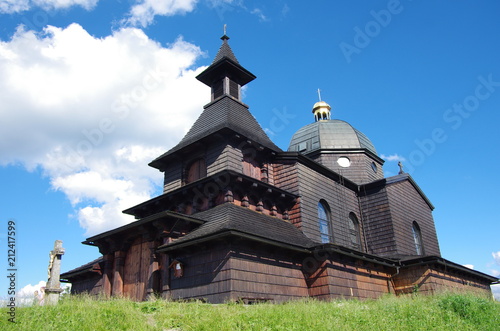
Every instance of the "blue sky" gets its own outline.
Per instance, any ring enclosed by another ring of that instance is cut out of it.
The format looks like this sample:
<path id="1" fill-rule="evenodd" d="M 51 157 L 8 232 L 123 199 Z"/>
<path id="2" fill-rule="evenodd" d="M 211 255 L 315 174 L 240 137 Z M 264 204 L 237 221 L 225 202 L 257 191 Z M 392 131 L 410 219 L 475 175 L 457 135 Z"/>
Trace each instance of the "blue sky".
<path id="1" fill-rule="evenodd" d="M 258 77 L 244 89 L 244 101 L 274 142 L 285 151 L 294 132 L 314 120 L 311 111 L 320 87 L 323 100 L 332 105 L 332 117 L 349 122 L 371 139 L 383 159 L 385 176 L 396 175 L 400 160 L 435 206 L 434 215 L 442 257 L 500 278 L 500 218 L 494 206 L 498 205 L 500 121 L 500 4 L 496 1 L 355 1 L 137 0 L 121 1 L 77 0 L 0 0 L 0 220 L 0 241 L 5 244 L 8 219 L 15 220 L 17 229 L 18 288 L 30 294 L 46 276 L 48 254 L 57 238 L 67 250 L 62 260 L 62 271 L 70 270 L 99 256 L 97 249 L 80 244 L 87 237 L 133 220 L 120 211 L 160 193 L 161 175 L 146 164 L 179 141 L 209 101 L 209 89 L 193 78 L 211 62 L 221 43 L 219 39 L 226 23 L 231 46 L 241 64 Z M 0 293 L 6 292 L 7 280 L 0 278 Z M 5 246 L 0 255 L 4 266 L 7 259 Z"/>

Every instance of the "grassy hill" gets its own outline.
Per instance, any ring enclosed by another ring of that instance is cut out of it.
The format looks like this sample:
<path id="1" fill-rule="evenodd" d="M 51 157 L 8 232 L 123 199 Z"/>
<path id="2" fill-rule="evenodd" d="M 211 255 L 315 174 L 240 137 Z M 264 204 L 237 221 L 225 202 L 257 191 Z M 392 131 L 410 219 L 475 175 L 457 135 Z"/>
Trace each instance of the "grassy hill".
<path id="1" fill-rule="evenodd" d="M 7 320 L 7 308 L 2 308 L 1 330 L 160 330 L 214 330 L 218 331 L 229 330 L 390 330 L 500 330 L 500 303 L 474 296 L 451 294 L 444 294 L 435 296 L 407 296 L 401 297 L 387 296 L 377 300 L 360 301 L 356 300 L 341 300 L 329 302 L 310 300 L 289 302 L 281 304 L 266 304 L 246 305 L 235 303 L 214 305 L 197 302 L 172 302 L 161 300 L 142 302 L 134 302 L 123 299 L 116 299 L 99 301 L 86 296 L 64 297 L 56 307 L 31 307 L 17 308 L 15 325 Z"/>

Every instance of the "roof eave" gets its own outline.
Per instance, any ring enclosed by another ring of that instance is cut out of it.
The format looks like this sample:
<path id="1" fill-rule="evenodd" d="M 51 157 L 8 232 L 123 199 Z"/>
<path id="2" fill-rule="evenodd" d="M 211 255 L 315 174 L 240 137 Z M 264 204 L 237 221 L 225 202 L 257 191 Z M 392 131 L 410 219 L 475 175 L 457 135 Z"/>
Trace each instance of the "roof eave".
<path id="1" fill-rule="evenodd" d="M 180 219 L 202 225 L 205 221 L 194 218 L 186 215 L 171 211 L 164 211 L 148 216 L 122 226 L 99 234 L 88 238 L 81 243 L 92 246 L 96 246 L 95 242 L 102 239 L 110 236 L 130 229 L 153 221 L 159 219 L 166 217 Z"/>
<path id="2" fill-rule="evenodd" d="M 422 256 L 422 257 L 406 260 L 402 260 L 401 263 L 402 266 L 410 267 L 420 265 L 437 264 L 463 272 L 471 274 L 481 278 L 486 279 L 492 283 L 498 282 L 499 278 L 495 277 L 473 269 L 468 268 L 464 266 L 448 260 L 438 256 Z"/>
<path id="3" fill-rule="evenodd" d="M 185 241 L 177 244 L 174 242 L 169 244 L 163 245 L 157 248 L 157 252 L 168 252 L 204 243 L 210 241 L 221 239 L 227 237 L 234 236 L 244 238 L 266 244 L 301 253 L 312 253 L 309 249 L 304 247 L 291 245 L 278 241 L 254 235 L 243 232 L 236 230 L 223 230 L 217 233 L 202 237 L 197 238 L 192 240 Z"/>
<path id="4" fill-rule="evenodd" d="M 256 78 L 256 76 L 246 69 L 228 57 L 225 56 L 221 59 L 215 63 L 211 65 L 197 76 L 196 75 L 196 79 L 208 86 L 211 86 L 215 80 L 222 77 L 229 72 L 242 87 Z"/>
<path id="5" fill-rule="evenodd" d="M 148 165 L 161 171 L 165 170 L 164 169 L 165 163 L 172 158 L 176 157 L 176 153 L 180 151 L 188 148 L 203 141 L 212 135 L 228 130 L 235 134 L 243 137 L 259 148 L 263 148 L 267 149 L 271 152 L 275 153 L 283 151 L 277 146 L 269 139 L 269 141 L 259 141 L 255 138 L 249 137 L 251 135 L 240 132 L 228 126 L 222 126 L 214 131 L 209 131 L 205 136 L 199 137 L 199 139 L 180 147 L 178 147 L 184 141 L 179 142 L 179 144 L 175 146 L 154 160 L 149 163 Z M 228 95 L 223 97 L 229 97 Z"/>

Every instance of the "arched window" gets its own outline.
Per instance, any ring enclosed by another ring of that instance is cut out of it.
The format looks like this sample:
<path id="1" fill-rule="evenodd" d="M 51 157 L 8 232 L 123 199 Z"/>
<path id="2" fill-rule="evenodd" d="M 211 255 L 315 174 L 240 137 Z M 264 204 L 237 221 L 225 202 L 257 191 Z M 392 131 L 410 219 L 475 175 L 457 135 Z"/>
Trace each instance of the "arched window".
<path id="1" fill-rule="evenodd" d="M 323 243 L 327 243 L 332 242 L 332 237 L 330 233 L 330 211 L 328 206 L 326 202 L 322 200 L 318 204 L 318 219 L 320 234 L 321 242 Z"/>
<path id="2" fill-rule="evenodd" d="M 201 178 L 202 178 L 206 177 L 207 173 L 206 165 L 204 159 L 200 158 L 199 158 L 191 162 L 187 168 L 186 174 L 186 178 L 185 183 L 187 184 L 195 181 Z"/>
<path id="3" fill-rule="evenodd" d="M 350 242 L 351 246 L 356 249 L 359 249 L 361 245 L 360 237 L 359 224 L 358 220 L 355 214 L 351 212 L 349 215 L 348 224 L 349 228 L 349 232 Z"/>
<path id="4" fill-rule="evenodd" d="M 416 254 L 419 255 L 423 255 L 424 253 L 422 238 L 420 228 L 416 222 L 413 222 L 412 227 L 412 232 L 415 246 Z"/>

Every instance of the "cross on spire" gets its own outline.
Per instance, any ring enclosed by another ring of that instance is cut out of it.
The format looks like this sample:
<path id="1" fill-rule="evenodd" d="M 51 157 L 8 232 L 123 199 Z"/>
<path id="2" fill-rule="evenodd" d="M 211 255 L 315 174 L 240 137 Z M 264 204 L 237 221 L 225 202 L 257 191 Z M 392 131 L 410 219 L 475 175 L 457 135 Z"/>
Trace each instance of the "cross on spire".
<path id="1" fill-rule="evenodd" d="M 317 90 L 319 101 L 322 101 L 321 96 L 321 92 L 320 94 L 321 90 L 318 88 Z"/>

